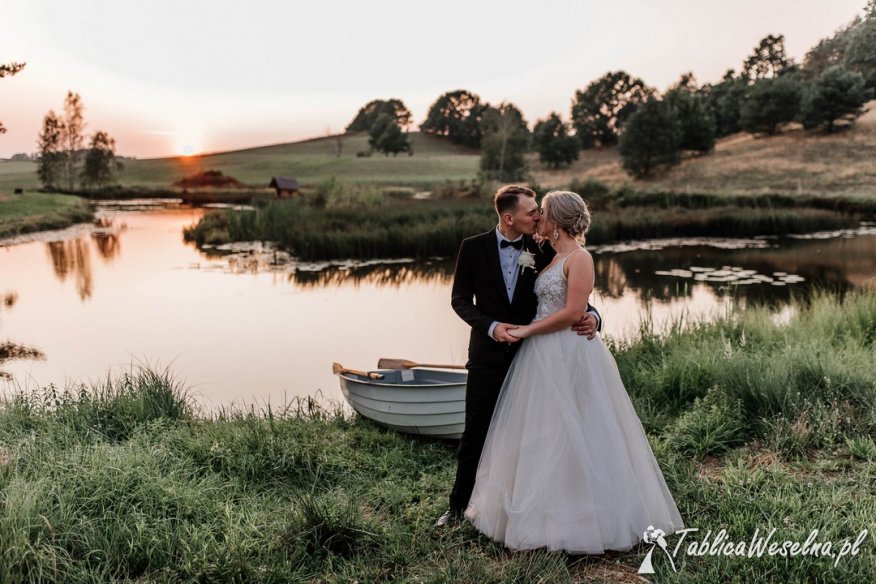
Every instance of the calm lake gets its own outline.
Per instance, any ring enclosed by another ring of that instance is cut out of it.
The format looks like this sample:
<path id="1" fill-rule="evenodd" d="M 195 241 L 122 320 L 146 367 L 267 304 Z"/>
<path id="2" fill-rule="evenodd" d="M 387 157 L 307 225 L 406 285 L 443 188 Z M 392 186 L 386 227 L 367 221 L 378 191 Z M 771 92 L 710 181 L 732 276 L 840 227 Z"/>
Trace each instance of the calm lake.
<path id="1" fill-rule="evenodd" d="M 90 382 L 141 364 L 171 369 L 204 406 L 280 403 L 298 396 L 317 395 L 326 400 L 342 400 L 336 378 L 331 373 L 332 361 L 357 369 L 374 368 L 380 356 L 434 363 L 465 363 L 468 329 L 449 307 L 453 264 L 451 260 L 298 264 L 286 256 L 254 244 L 206 253 L 183 241 L 182 229 L 200 219 L 204 209 L 145 202 L 100 206 L 99 224 L 0 242 L 0 339 L 42 351 L 44 360 L 9 360 L 0 367 L 10 377 L 0 380 L 2 389 Z M 736 303 L 767 300 L 779 314 L 791 295 L 807 295 L 815 286 L 847 291 L 876 276 L 876 226 L 864 223 L 860 229 L 787 238 L 731 240 L 663 240 L 593 248 L 598 275 L 593 301 L 605 319 L 605 335 L 629 339 L 646 315 L 658 329 L 675 317 L 706 318 Z"/>

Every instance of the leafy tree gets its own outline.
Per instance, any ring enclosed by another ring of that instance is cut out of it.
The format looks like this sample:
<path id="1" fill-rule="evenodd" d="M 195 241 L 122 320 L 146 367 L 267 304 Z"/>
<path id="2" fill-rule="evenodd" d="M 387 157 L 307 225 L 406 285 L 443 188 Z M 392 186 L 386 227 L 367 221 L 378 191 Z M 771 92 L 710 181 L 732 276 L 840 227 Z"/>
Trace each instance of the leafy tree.
<path id="1" fill-rule="evenodd" d="M 690 70 L 680 76 L 679 81 L 674 85 L 670 87 L 670 90 L 675 89 L 682 90 L 690 94 L 693 94 L 697 92 L 699 88 L 695 75 Z"/>
<path id="2" fill-rule="evenodd" d="M 481 121 L 487 106 L 481 103 L 479 96 L 466 90 L 456 90 L 442 95 L 431 106 L 426 119 L 420 127 L 424 133 L 447 137 L 454 143 L 476 148 L 481 146 L 482 132 Z"/>
<path id="3" fill-rule="evenodd" d="M 679 122 L 681 129 L 680 149 L 706 153 L 711 151 L 715 144 L 715 122 L 710 111 L 705 97 L 696 93 L 696 86 L 695 85 L 680 84 L 666 94 L 664 99 L 668 106 L 672 108 Z"/>
<path id="4" fill-rule="evenodd" d="M 90 145 L 85 155 L 85 160 L 81 175 L 81 179 L 84 186 L 94 186 L 99 187 L 109 184 L 113 181 L 115 170 L 121 170 L 122 164 L 116 160 L 115 147 L 115 140 L 104 131 L 97 131 L 91 138 Z"/>
<path id="5" fill-rule="evenodd" d="M 43 186 L 49 188 L 57 187 L 63 172 L 65 163 L 65 158 L 63 150 L 63 139 L 64 123 L 53 111 L 49 111 L 43 122 L 43 128 L 38 137 L 38 163 L 37 172 Z"/>
<path id="6" fill-rule="evenodd" d="M 568 125 L 564 123 L 557 113 L 552 112 L 546 120 L 539 121 L 534 128 L 533 137 L 534 146 L 538 151 L 541 162 L 553 168 L 567 165 L 579 158 L 580 145 L 576 137 L 570 135 Z"/>
<path id="7" fill-rule="evenodd" d="M 674 110 L 664 101 L 651 99 L 640 106 L 627 122 L 619 141 L 619 149 L 624 169 L 631 175 L 638 178 L 647 176 L 660 166 L 671 166 L 679 163 L 681 159 L 681 149 L 682 129 Z"/>
<path id="8" fill-rule="evenodd" d="M 583 91 L 576 91 L 571 112 L 572 121 L 582 149 L 615 144 L 624 121 L 629 118 L 638 106 L 654 93 L 653 89 L 647 87 L 641 79 L 633 78 L 624 71 L 608 72 L 599 79 L 590 83 Z"/>
<path id="9" fill-rule="evenodd" d="M 830 133 L 834 131 L 836 122 L 842 120 L 852 123 L 865 111 L 863 106 L 872 96 L 872 91 L 867 88 L 864 78 L 860 73 L 849 71 L 841 65 L 834 65 L 823 72 L 806 92 L 803 102 L 801 116 L 805 128 L 825 127 L 826 132 Z"/>
<path id="10" fill-rule="evenodd" d="M 9 63 L 0 65 L 0 78 L 3 78 L 7 76 L 12 76 L 18 73 L 25 67 L 26 63 Z"/>
<path id="11" fill-rule="evenodd" d="M 411 125 L 412 119 L 411 113 L 401 100 L 393 98 L 388 100 L 373 100 L 361 108 L 354 119 L 346 128 L 346 132 L 358 132 L 362 131 L 369 132 L 372 128 L 377 120 L 382 114 L 386 114 L 394 118 L 396 123 L 402 128 L 406 129 Z"/>
<path id="12" fill-rule="evenodd" d="M 79 162 L 84 143 L 83 131 L 85 126 L 84 117 L 84 107 L 79 94 L 68 91 L 64 106 L 64 118 L 61 130 L 62 142 L 64 150 L 64 172 L 68 189 L 73 190 L 77 175 L 76 168 Z"/>
<path id="13" fill-rule="evenodd" d="M 411 145 L 409 141 L 407 133 L 403 132 L 396 119 L 393 115 L 384 113 L 380 115 L 373 125 L 369 133 L 369 144 L 373 150 L 383 153 L 388 156 L 390 154 L 396 155 L 400 152 L 411 152 Z"/>
<path id="14" fill-rule="evenodd" d="M 782 77 L 762 79 L 755 84 L 749 92 L 741 111 L 741 124 L 743 129 L 748 132 L 775 135 L 782 124 L 792 121 L 796 118 L 800 110 L 803 87 L 797 76 L 787 75 Z"/>
<path id="15" fill-rule="evenodd" d="M 810 77 L 816 77 L 829 67 L 843 63 L 848 45 L 851 32 L 862 23 L 861 16 L 856 16 L 852 22 L 836 31 L 832 36 L 822 39 L 805 54 L 803 65 L 803 71 Z"/>
<path id="16" fill-rule="evenodd" d="M 25 67 L 25 63 L 9 63 L 7 64 L 0 64 L 0 78 L 3 78 L 7 76 L 13 76 L 19 72 Z M 6 132 L 5 128 L 0 122 L 0 135 Z"/>
<path id="17" fill-rule="evenodd" d="M 850 70 L 859 72 L 863 75 L 868 87 L 876 90 L 876 10 L 871 3 L 868 7 L 869 12 L 867 17 L 849 33 L 848 43 L 844 56 L 843 64 Z"/>
<path id="18" fill-rule="evenodd" d="M 751 82 L 763 79 L 774 78 L 798 70 L 792 58 L 786 55 L 784 43 L 784 35 L 768 35 L 762 39 L 751 55 L 744 61 L 741 76 Z"/>
<path id="19" fill-rule="evenodd" d="M 721 82 L 715 85 L 707 85 L 700 92 L 705 95 L 707 105 L 715 122 L 715 129 L 716 137 L 723 137 L 741 131 L 741 109 L 747 93 L 747 83 L 742 79 L 736 77 L 732 69 L 726 72 Z"/>
<path id="20" fill-rule="evenodd" d="M 482 134 L 480 169 L 489 177 L 504 181 L 520 180 L 525 173 L 525 163 L 524 156 L 529 147 L 530 135 L 527 124 L 520 110 L 511 103 L 501 103 L 497 107 L 487 106 L 481 120 Z"/>

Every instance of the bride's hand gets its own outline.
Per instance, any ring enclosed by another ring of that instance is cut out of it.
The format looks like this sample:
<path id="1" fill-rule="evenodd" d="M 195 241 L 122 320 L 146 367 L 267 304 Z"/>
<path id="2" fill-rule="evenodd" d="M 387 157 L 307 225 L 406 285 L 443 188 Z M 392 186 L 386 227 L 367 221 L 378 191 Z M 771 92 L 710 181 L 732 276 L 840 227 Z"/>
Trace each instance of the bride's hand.
<path id="1" fill-rule="evenodd" d="M 508 333 L 513 336 L 519 339 L 527 338 L 530 334 L 531 330 L 529 326 L 521 326 L 513 328 L 514 329 L 509 328 Z"/>

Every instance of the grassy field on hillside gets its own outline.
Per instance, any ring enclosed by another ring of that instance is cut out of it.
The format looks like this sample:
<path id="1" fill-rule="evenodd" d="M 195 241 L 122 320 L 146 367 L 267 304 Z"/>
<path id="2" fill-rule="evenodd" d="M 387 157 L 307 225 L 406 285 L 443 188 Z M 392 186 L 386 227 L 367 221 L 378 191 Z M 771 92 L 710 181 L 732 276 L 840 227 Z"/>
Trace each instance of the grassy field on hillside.
<path id="1" fill-rule="evenodd" d="M 27 189 L 37 189 L 41 186 L 36 173 L 37 166 L 35 163 L 23 161 L 0 161 L 0 195 L 11 195 L 16 188 Z"/>
<path id="2" fill-rule="evenodd" d="M 756 137 L 742 133 L 719 140 L 713 153 L 705 156 L 688 158 L 681 165 L 651 179 L 632 182 L 635 189 L 684 193 L 755 194 L 770 193 L 876 198 L 876 100 L 869 104 L 870 112 L 861 117 L 852 129 L 827 136 L 805 131 L 798 126 L 792 126 L 781 134 L 773 137 Z M 580 160 L 568 168 L 557 171 L 541 168 L 536 157 L 531 156 L 530 161 L 536 181 L 545 186 L 565 185 L 574 179 L 591 178 L 614 186 L 632 181 L 622 170 L 616 148 L 599 151 L 582 151 Z"/>
<path id="3" fill-rule="evenodd" d="M 123 161 L 124 170 L 117 175 L 118 182 L 125 187 L 171 188 L 172 183 L 184 177 L 208 170 L 218 170 L 244 183 L 265 189 L 273 176 L 295 177 L 301 184 L 312 185 L 331 177 L 350 181 L 429 188 L 446 181 L 468 181 L 476 178 L 480 154 L 450 144 L 443 140 L 416 133 L 411 133 L 414 155 L 356 157 L 356 153 L 368 149 L 366 134 L 345 137 L 341 158 L 333 153 L 334 140 L 327 138 L 201 156 Z M 39 186 L 36 174 L 36 164 L 31 162 L 1 162 L 0 167 L 0 192 L 11 191 L 14 187 L 35 188 Z"/>
<path id="4" fill-rule="evenodd" d="M 876 198 L 876 110 L 875 101 L 868 104 L 871 110 L 850 130 L 827 136 L 804 131 L 798 126 L 792 126 L 776 137 L 756 137 L 742 133 L 719 140 L 715 152 L 705 156 L 688 158 L 681 165 L 651 179 L 634 181 L 623 172 L 616 149 L 582 151 L 580 160 L 567 168 L 556 170 L 544 168 L 534 153 L 527 156 L 534 181 L 543 186 L 564 186 L 575 180 L 595 179 L 613 186 L 628 184 L 637 190 L 685 193 L 738 194 L 753 195 L 769 193 Z M 478 177 L 479 152 L 455 146 L 442 139 L 414 132 L 411 136 L 415 155 L 357 157 L 357 152 L 368 150 L 366 134 L 345 136 L 341 157 L 334 156 L 335 140 L 329 137 L 201 156 L 124 161 L 125 169 L 117 176 L 121 186 L 167 189 L 178 179 L 208 170 L 218 170 L 247 184 L 265 188 L 272 176 L 290 176 L 309 186 L 332 177 L 345 181 L 393 186 L 401 185 L 424 191 L 446 182 L 471 181 Z M 36 164 L 29 162 L 0 162 L 0 193 L 10 192 L 14 187 L 37 188 Z"/>
<path id="5" fill-rule="evenodd" d="M 436 532 L 431 523 L 444 511 L 455 468 L 454 445 L 391 433 L 355 416 L 326 411 L 305 400 L 283 410 L 245 410 L 209 417 L 198 413 L 177 383 L 168 374 L 137 371 L 90 388 L 48 389 L 6 397 L 0 413 L 0 582 L 398 582 L 484 584 L 544 582 L 674 582 L 683 583 L 816 582 L 827 583 L 870 582 L 876 566 L 872 533 L 863 539 L 855 557 L 697 557 L 678 552 L 675 574 L 658 548 L 653 556 L 656 577 L 639 578 L 635 572 L 651 546 L 597 556 L 571 556 L 543 551 L 511 553 L 465 524 Z M 700 529 L 689 541 L 726 528 L 730 541 L 746 542 L 775 528 L 774 542 L 804 541 L 815 528 L 818 542 L 833 541 L 834 554 L 876 523 L 876 442 L 876 296 L 861 293 L 839 298 L 827 295 L 793 307 L 789 323 L 777 325 L 768 310 L 755 308 L 707 323 L 676 327 L 663 337 L 643 330 L 637 340 L 611 349 L 687 527 Z M 679 536 L 668 535 L 671 550 Z"/>

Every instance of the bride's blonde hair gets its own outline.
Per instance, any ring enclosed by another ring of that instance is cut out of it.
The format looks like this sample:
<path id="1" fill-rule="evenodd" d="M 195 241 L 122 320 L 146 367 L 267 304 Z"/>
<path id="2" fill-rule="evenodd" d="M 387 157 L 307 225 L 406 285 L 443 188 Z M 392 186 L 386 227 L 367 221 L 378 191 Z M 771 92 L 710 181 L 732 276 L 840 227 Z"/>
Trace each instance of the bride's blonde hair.
<path id="1" fill-rule="evenodd" d="M 558 228 L 562 228 L 572 237 L 583 242 L 591 222 L 590 212 L 584 200 L 576 193 L 569 191 L 551 191 L 545 195 L 542 201 L 542 207 L 546 209 L 546 215 Z"/>

